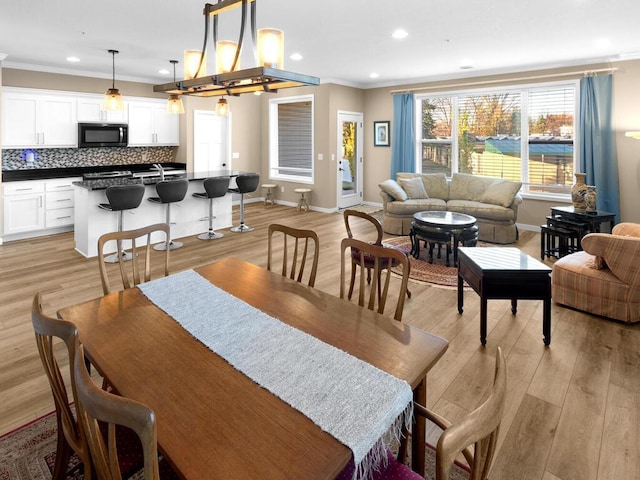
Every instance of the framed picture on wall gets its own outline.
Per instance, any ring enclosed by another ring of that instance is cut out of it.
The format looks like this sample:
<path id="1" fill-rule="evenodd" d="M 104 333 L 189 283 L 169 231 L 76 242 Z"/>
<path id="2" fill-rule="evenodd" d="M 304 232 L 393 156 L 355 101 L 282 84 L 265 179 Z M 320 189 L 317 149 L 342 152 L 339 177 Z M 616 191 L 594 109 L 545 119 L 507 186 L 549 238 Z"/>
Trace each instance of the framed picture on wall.
<path id="1" fill-rule="evenodd" d="M 390 146 L 390 121 L 374 121 L 374 146 Z"/>

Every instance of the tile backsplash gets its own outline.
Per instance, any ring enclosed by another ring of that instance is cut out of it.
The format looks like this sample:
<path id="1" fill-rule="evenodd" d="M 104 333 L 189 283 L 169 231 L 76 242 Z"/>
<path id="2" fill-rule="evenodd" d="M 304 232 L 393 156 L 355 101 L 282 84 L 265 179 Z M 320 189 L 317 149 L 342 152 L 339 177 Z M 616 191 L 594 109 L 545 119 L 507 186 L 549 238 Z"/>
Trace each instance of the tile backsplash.
<path id="1" fill-rule="evenodd" d="M 176 153 L 177 147 L 112 147 L 108 148 L 74 148 L 10 149 L 2 150 L 2 171 L 30 169 L 66 168 L 77 167 L 140 164 L 174 162 Z M 34 159 L 33 163 L 27 163 L 27 157 Z M 28 156 L 26 152 L 33 152 L 33 156 Z"/>

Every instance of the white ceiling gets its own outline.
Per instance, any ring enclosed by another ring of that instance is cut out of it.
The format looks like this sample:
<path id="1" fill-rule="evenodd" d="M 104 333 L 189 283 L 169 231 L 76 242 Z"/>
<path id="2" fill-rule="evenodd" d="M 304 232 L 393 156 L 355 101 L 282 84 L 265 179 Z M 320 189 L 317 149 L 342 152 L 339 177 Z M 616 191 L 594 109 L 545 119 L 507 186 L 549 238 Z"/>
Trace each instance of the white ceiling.
<path id="1" fill-rule="evenodd" d="M 546 68 L 640 58 L 640 35 L 638 31 L 640 0 L 486 0 L 317 0 L 260 0 L 257 4 L 257 27 L 277 27 L 285 31 L 285 70 L 317 76 L 324 82 L 334 82 L 364 88 Z M 156 84 L 172 81 L 173 72 L 169 59 L 182 60 L 183 49 L 201 49 L 204 33 L 203 0 L 0 0 L 0 53 L 8 54 L 3 64 L 7 67 L 111 78 L 111 57 L 107 49 L 119 50 L 116 60 L 116 80 L 131 80 Z M 239 35 L 239 8 L 219 16 L 220 37 L 234 39 Z M 243 67 L 252 66 L 251 41 L 247 33 L 242 59 Z M 410 34 L 403 40 L 394 40 L 390 34 L 400 27 Z M 296 51 L 305 57 L 296 63 L 287 58 Z M 66 61 L 67 56 L 78 56 L 82 61 L 73 64 Z M 177 78 L 183 78 L 181 62 L 177 68 Z M 169 74 L 159 75 L 160 68 L 170 70 Z M 471 69 L 460 69 L 463 64 L 472 65 Z M 374 71 L 379 78 L 369 78 Z"/>

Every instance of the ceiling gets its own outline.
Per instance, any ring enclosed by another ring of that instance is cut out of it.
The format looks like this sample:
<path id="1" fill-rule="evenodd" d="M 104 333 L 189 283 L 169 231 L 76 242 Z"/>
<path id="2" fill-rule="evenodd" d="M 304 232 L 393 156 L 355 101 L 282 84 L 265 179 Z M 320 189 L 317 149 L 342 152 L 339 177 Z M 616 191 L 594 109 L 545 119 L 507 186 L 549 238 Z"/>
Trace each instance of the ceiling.
<path id="1" fill-rule="evenodd" d="M 365 88 L 547 68 L 640 58 L 640 36 L 638 32 L 639 0 L 539 0 L 526 2 L 513 0 L 323 0 L 314 2 L 298 0 L 260 0 L 257 4 L 257 27 L 277 27 L 285 31 L 285 70 L 316 76 L 324 83 L 331 82 Z M 127 80 L 158 84 L 171 81 L 174 74 L 169 59 L 178 59 L 177 78 L 182 78 L 182 58 L 184 49 L 201 49 L 204 31 L 203 0 L 186 0 L 0 0 L 0 53 L 6 54 L 5 67 L 107 78 L 111 78 L 112 62 L 108 49 L 120 50 L 116 60 L 116 80 Z M 220 39 L 237 39 L 240 21 L 240 8 L 219 15 Z M 242 58 L 242 68 L 254 66 L 250 37 L 247 33 Z M 399 28 L 406 30 L 409 36 L 401 40 L 392 39 L 392 32 Z M 213 53 L 209 48 L 209 73 L 213 71 Z M 296 62 L 288 58 L 297 52 L 304 58 Z M 70 56 L 78 57 L 81 62 L 71 63 L 65 59 Z M 157 73 L 164 68 L 170 73 Z"/>

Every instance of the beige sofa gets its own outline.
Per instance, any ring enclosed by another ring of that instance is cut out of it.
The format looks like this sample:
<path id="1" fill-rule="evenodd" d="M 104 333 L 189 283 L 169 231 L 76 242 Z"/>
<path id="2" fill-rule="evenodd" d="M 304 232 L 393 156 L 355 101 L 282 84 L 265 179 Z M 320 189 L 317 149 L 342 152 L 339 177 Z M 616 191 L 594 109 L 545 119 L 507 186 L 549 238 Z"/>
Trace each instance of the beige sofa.
<path id="1" fill-rule="evenodd" d="M 479 240 L 489 242 L 503 244 L 514 243 L 518 237 L 518 231 L 516 226 L 518 205 L 523 201 L 518 193 L 522 183 L 502 179 L 466 174 L 454 173 L 450 180 L 443 174 L 397 173 L 397 181 L 391 179 L 380 183 L 383 210 L 382 225 L 386 233 L 398 235 L 409 235 L 413 214 L 420 211 L 434 210 L 439 211 L 453 211 L 471 215 L 476 218 L 479 229 Z"/>

